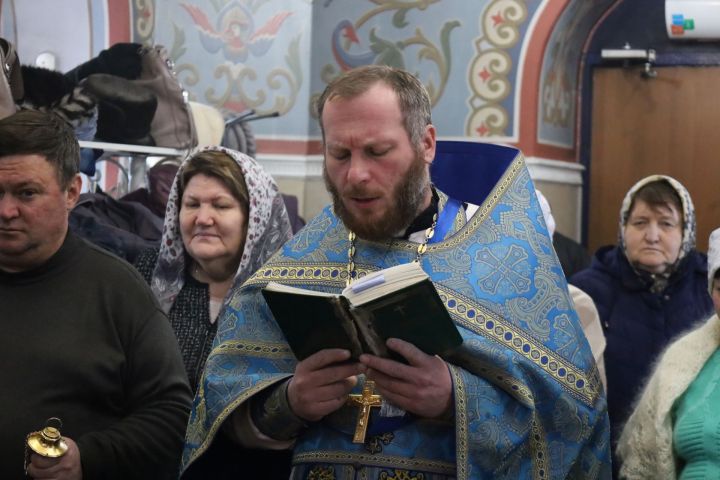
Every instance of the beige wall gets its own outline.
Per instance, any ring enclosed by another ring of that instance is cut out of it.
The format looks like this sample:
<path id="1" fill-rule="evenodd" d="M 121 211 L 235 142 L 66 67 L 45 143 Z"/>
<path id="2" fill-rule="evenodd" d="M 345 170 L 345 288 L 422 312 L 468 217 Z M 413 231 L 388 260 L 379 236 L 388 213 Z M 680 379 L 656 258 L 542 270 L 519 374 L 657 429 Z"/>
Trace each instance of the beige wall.
<path id="1" fill-rule="evenodd" d="M 298 207 L 300 215 L 307 221 L 317 215 L 324 207 L 330 203 L 330 197 L 326 189 L 322 178 L 313 177 L 305 179 L 276 177 L 275 178 L 282 193 L 291 195 L 295 195 L 298 199 Z"/>
<path id="2" fill-rule="evenodd" d="M 573 239 L 580 241 L 581 224 L 580 223 L 582 209 L 581 202 L 581 191 L 579 187 L 575 185 L 541 181 L 535 181 L 536 188 L 542 192 L 550 204 L 553 216 L 556 223 L 556 230 Z"/>

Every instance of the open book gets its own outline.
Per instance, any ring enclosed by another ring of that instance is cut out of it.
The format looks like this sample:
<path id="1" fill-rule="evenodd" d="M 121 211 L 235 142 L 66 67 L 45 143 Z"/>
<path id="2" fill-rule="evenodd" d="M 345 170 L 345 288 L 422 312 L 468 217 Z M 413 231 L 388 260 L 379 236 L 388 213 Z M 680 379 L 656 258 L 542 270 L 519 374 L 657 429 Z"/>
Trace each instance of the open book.
<path id="1" fill-rule="evenodd" d="M 462 343 L 462 338 L 428 276 L 416 261 L 374 272 L 356 281 L 339 294 L 324 293 L 270 282 L 262 291 L 267 303 L 296 357 L 301 360 L 320 350 L 328 348 L 342 348 L 350 350 L 354 360 L 362 353 L 370 353 L 379 356 L 404 361 L 400 356 L 388 350 L 385 344 L 386 339 L 392 337 L 402 339 L 411 343 L 428 354 L 445 354 Z"/>

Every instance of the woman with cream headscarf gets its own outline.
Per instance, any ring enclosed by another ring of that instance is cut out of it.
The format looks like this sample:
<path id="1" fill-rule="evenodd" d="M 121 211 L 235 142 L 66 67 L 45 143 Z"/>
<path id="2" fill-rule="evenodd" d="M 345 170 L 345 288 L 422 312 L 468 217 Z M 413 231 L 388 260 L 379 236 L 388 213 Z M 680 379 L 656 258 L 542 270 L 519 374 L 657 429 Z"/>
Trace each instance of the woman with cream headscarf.
<path id="1" fill-rule="evenodd" d="M 710 236 L 708 259 L 708 288 L 711 295 L 716 313 L 698 328 L 674 342 L 663 355 L 635 410 L 626 424 L 619 442 L 617 453 L 622 461 L 620 473 L 621 478 L 633 479 L 720 478 L 720 458 L 717 454 L 720 447 L 720 416 L 716 410 L 720 400 L 720 293 L 720 229 L 716 229 Z"/>
<path id="2" fill-rule="evenodd" d="M 591 296 L 598 310 L 606 338 L 605 363 L 607 378 L 608 410 L 611 426 L 611 438 L 614 446 L 638 396 L 659 355 L 674 338 L 685 332 L 698 321 L 709 317 L 712 312 L 712 302 L 706 290 L 707 266 L 705 255 L 695 250 L 695 212 L 689 193 L 676 179 L 662 175 L 653 175 L 640 180 L 626 194 L 620 210 L 619 245 L 603 247 L 597 251 L 589 268 L 574 275 L 570 281 Z"/>

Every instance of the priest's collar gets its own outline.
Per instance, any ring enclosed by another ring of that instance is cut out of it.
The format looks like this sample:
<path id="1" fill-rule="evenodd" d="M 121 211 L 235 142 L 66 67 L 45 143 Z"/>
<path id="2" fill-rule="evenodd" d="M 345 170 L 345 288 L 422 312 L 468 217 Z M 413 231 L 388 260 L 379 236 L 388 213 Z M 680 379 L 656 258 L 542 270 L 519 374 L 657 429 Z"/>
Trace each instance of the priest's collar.
<path id="1" fill-rule="evenodd" d="M 433 225 L 433 218 L 438 211 L 439 200 L 439 196 L 434 186 L 431 186 L 432 195 L 430 205 L 420 213 L 411 223 L 405 231 L 399 238 L 408 239 L 411 234 L 420 231 L 424 231 Z"/>

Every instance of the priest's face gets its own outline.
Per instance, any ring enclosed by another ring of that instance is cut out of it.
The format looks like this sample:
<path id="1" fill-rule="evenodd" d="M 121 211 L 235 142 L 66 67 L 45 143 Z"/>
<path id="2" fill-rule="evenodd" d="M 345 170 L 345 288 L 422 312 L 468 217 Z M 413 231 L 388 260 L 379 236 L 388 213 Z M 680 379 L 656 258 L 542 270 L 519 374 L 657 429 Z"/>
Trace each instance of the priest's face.
<path id="1" fill-rule="evenodd" d="M 335 211 L 346 226 L 360 237 L 369 240 L 384 240 L 403 232 L 416 216 L 429 205 L 431 196 L 429 177 L 429 166 L 435 154 L 435 131 L 433 125 L 429 125 L 418 145 L 413 145 L 404 126 L 402 113 L 395 93 L 386 84 L 378 83 L 362 94 L 350 99 L 334 98 L 326 103 L 322 117 L 325 135 L 325 153 L 324 176 L 327 187 L 333 198 Z"/>

